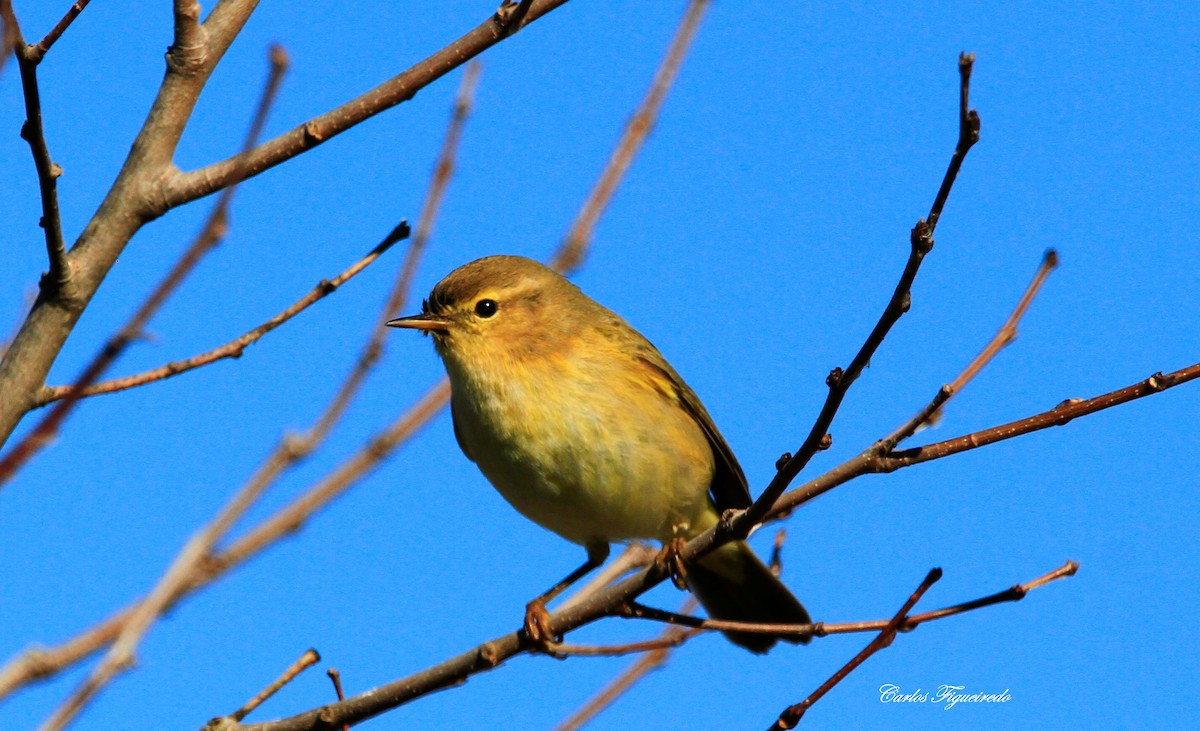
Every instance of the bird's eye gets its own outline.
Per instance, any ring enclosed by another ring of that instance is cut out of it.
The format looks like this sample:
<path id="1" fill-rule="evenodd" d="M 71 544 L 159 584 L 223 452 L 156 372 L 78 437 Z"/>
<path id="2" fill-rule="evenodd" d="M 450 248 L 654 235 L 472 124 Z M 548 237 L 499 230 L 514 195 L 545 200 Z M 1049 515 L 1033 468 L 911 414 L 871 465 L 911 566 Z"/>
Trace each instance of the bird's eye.
<path id="1" fill-rule="evenodd" d="M 475 306 L 475 312 L 479 317 L 486 318 L 492 317 L 498 311 L 498 306 L 495 300 L 489 299 L 480 299 Z"/>

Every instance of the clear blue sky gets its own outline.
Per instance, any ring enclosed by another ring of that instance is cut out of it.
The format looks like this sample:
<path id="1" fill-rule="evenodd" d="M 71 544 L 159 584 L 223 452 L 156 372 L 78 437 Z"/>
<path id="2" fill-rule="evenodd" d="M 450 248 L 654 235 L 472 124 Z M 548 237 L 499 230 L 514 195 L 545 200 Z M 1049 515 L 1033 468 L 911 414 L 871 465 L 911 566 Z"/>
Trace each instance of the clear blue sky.
<path id="1" fill-rule="evenodd" d="M 905 259 L 909 227 L 927 211 L 956 138 L 957 53 L 978 54 L 972 100 L 983 118 L 983 139 L 968 158 L 905 316 L 847 400 L 812 475 L 850 457 L 910 415 L 973 356 L 1005 317 L 1049 246 L 1063 259 L 1012 345 L 917 442 L 956 436 L 1200 361 L 1199 117 L 1200 20 L 1188 4 L 1017 5 L 856 3 L 835 7 L 715 3 L 651 138 L 601 225 L 578 284 L 651 338 L 702 397 L 759 491 L 779 455 L 798 446 L 824 396 L 827 370 L 847 363 L 882 308 Z M 1011 603 L 920 628 L 871 660 L 809 712 L 810 728 L 1172 728 L 1195 723 L 1198 680 L 1197 418 L 1200 386 L 1193 384 L 1017 441 L 839 488 L 789 519 L 785 579 L 821 621 L 888 617 L 933 565 L 947 573 L 920 606 L 929 609 L 997 591 L 1076 559 L 1080 574 Z M 111 686 L 77 724 L 78 729 L 193 728 L 240 705 L 310 645 L 318 648 L 352 693 L 410 673 L 518 626 L 524 603 L 580 561 L 583 551 L 519 518 L 461 455 L 445 415 L 300 533 L 185 603 L 154 628 L 140 650 L 140 667 Z M 142 389 L 85 402 L 53 445 L 0 494 L 0 657 L 70 637 L 148 589 L 194 529 L 214 515 L 284 431 L 306 428 L 355 357 L 402 257 L 399 248 L 339 292 L 233 360 Z M 684 3 L 601 3 L 575 0 L 488 54 L 447 203 L 417 280 L 422 293 L 458 264 L 492 252 L 546 257 L 567 227 L 656 67 Z M 130 373 L 215 346 L 256 325 L 366 252 L 400 217 L 416 218 L 460 71 L 405 104 L 246 184 L 235 201 L 231 232 L 113 372 Z M 263 79 L 266 44 L 282 42 L 294 62 L 267 130 L 273 136 L 397 73 L 484 19 L 492 4 L 262 5 L 206 89 L 176 160 L 187 170 L 233 153 Z M 172 17 L 168 2 L 92 3 L 41 67 L 48 140 L 58 163 L 65 232 L 75 238 L 112 180 L 160 80 Z M 693 641 L 596 721 L 593 728 L 763 728 L 859 650 L 867 636 L 835 637 L 756 658 L 711 635 Z M 499 670 L 370 722 L 365 728 L 550 728 L 632 660 L 518 657 Z M 16 68 L 0 75 L 0 218 L 8 235 L 0 271 L 0 325 L 14 322 L 45 265 L 32 164 L 17 132 L 22 114 Z M 200 201 L 147 226 L 132 241 L 53 368 L 51 382 L 69 381 L 186 245 L 212 201 Z M 441 376 L 429 341 L 400 331 L 389 336 L 387 358 L 326 448 L 284 481 L 251 518 L 260 518 L 330 470 Z M 882 684 L 928 690 L 944 683 L 1013 696 L 1002 706 L 883 705 L 878 695 Z M 0 726 L 32 728 L 83 675 L 76 670 L 0 705 Z M 311 670 L 249 718 L 263 720 L 310 708 L 333 697 L 323 671 Z M 40 37 L 68 3 L 17 2 L 28 37 Z M 614 620 L 573 637 L 593 642 L 644 638 L 659 628 Z M 673 608 L 678 592 L 660 588 L 649 601 Z"/>

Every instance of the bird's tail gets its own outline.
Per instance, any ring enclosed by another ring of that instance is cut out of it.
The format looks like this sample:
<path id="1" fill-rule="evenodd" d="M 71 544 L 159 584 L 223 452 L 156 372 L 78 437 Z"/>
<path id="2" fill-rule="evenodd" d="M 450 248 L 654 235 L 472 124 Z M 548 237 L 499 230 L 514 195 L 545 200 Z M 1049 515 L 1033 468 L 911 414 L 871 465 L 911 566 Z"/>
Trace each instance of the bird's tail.
<path id="1" fill-rule="evenodd" d="M 686 583 L 712 618 L 730 621 L 781 624 L 806 624 L 812 621 L 804 607 L 758 557 L 744 541 L 736 541 L 724 545 L 688 568 Z M 742 632 L 723 632 L 730 641 L 755 653 L 765 653 L 780 639 L 793 643 L 808 644 L 809 636 L 787 636 Z"/>

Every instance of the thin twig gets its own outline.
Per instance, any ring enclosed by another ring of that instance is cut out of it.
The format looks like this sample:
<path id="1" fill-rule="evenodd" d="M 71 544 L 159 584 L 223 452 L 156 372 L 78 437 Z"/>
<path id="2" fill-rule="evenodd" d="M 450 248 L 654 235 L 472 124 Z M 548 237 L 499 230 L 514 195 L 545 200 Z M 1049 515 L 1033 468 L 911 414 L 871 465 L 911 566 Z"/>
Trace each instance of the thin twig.
<path id="1" fill-rule="evenodd" d="M 674 612 L 650 607 L 630 601 L 620 615 L 634 619 L 643 619 L 700 631 L 732 631 L 775 635 L 823 637 L 833 635 L 878 631 L 886 627 L 890 620 L 872 620 L 840 623 L 818 622 L 806 624 L 784 624 L 756 623 L 709 619 L 694 616 L 682 611 Z M 1053 581 L 1075 575 L 1079 567 L 1077 562 L 1067 561 L 1064 565 L 1033 580 L 988 596 L 910 617 L 899 627 L 899 631 L 907 632 L 926 622 L 1005 602 L 1019 601 L 1030 591 Z"/>
<path id="2" fill-rule="evenodd" d="M 455 657 L 408 677 L 393 681 L 337 704 L 330 705 L 283 720 L 238 727 L 239 731 L 294 731 L 359 720 L 397 706 L 434 691 L 459 684 L 469 676 L 492 669 L 506 660 L 527 649 L 522 633 L 518 631 L 491 640 Z M 648 588 L 640 579 L 652 572 L 647 570 L 595 595 L 587 607 L 580 606 L 568 611 L 560 610 L 551 616 L 553 631 L 560 633 L 572 630 L 608 614 L 608 607 L 617 606 Z M 1070 564 L 1022 586 L 1028 591 L 1073 572 Z M 685 619 L 684 627 L 697 623 L 713 629 L 735 624 L 737 629 L 757 628 L 753 625 L 738 623 L 720 623 L 679 614 Z M 819 625 L 801 625 L 806 633 L 821 634 Z M 663 578 L 653 578 L 648 582 L 653 586 Z M 770 629 L 771 633 L 779 634 L 779 625 Z M 926 615 L 909 618 L 914 620 Z"/>
<path id="3" fill-rule="evenodd" d="M 559 251 L 549 262 L 550 267 L 564 273 L 572 271 L 579 265 L 599 219 L 606 209 L 638 152 L 653 128 L 663 103 L 674 81 L 711 0 L 693 0 L 689 4 L 666 53 L 641 104 L 629 121 L 607 164 L 560 245 Z"/>
<path id="4" fill-rule="evenodd" d="M 435 219 L 454 169 L 454 161 L 463 126 L 469 114 L 481 67 L 477 62 L 468 65 L 456 97 L 452 115 L 421 212 L 416 235 L 376 324 L 354 367 L 337 394 L 310 434 L 324 435 L 341 414 L 382 352 L 385 323 L 402 307 L 408 296 L 416 266 L 432 232 Z M 330 476 L 241 538 L 220 555 L 212 558 L 212 568 L 236 564 L 295 528 L 380 462 L 438 411 L 448 399 L 448 388 L 444 380 L 429 391 L 388 429 L 369 440 L 366 448 L 346 462 Z M 311 449 L 313 441 L 310 437 L 303 444 Z"/>
<path id="5" fill-rule="evenodd" d="M 30 47 L 28 56 L 32 62 L 36 64 L 40 63 L 53 44 L 57 41 L 76 18 L 90 2 L 90 0 L 77 0 L 71 6 L 66 13 L 51 30 L 37 43 Z"/>
<path id="6" fill-rule="evenodd" d="M 587 645 L 558 642 L 547 643 L 547 654 L 555 657 L 578 656 L 603 657 L 615 657 L 676 648 L 700 630 L 690 632 L 686 631 L 676 634 L 667 634 L 653 639 L 613 645 Z"/>
<path id="7" fill-rule="evenodd" d="M 332 279 L 322 280 L 305 295 L 271 318 L 240 336 L 222 345 L 187 359 L 172 362 L 144 372 L 87 386 L 80 390 L 73 386 L 48 387 L 45 399 L 51 401 L 69 396 L 91 396 L 111 393 L 166 379 L 223 359 L 240 357 L 248 346 L 256 342 L 264 336 L 336 290 L 371 264 L 396 243 L 408 236 L 409 230 L 407 224 L 403 222 L 365 256 Z"/>
<path id="8" fill-rule="evenodd" d="M 565 609 L 577 604 L 622 576 L 634 569 L 650 565 L 659 552 L 644 543 L 634 542 L 625 547 L 620 554 L 591 575 L 587 582 L 574 591 L 560 603 L 559 608 Z"/>
<path id="9" fill-rule="evenodd" d="M 929 572 L 923 581 L 875 639 L 805 699 L 783 711 L 770 729 L 793 729 L 808 709 L 872 655 L 891 644 L 899 627 L 904 621 L 911 608 L 918 602 L 928 589 L 942 577 L 942 569 L 936 568 Z"/>
<path id="10" fill-rule="evenodd" d="M 8 60 L 10 53 L 16 56 L 16 50 L 20 41 L 15 21 L 15 15 L 11 6 L 11 0 L 0 0 L 0 72 L 2 72 Z"/>
<path id="11" fill-rule="evenodd" d="M 927 218 L 919 220 L 910 235 L 910 254 L 899 281 L 882 315 L 847 369 L 833 368 L 826 381 L 829 392 L 809 434 L 793 456 L 785 462 L 759 498 L 730 525 L 731 536 L 744 537 L 765 518 L 785 490 L 816 453 L 828 444 L 828 431 L 849 388 L 870 362 L 876 351 L 897 321 L 910 307 L 912 286 L 924 257 L 934 246 L 933 234 L 941 213 L 965 156 L 979 138 L 980 118 L 969 106 L 969 86 L 973 55 L 963 54 L 959 58 L 960 86 L 959 138 L 941 185 Z"/>
<path id="12" fill-rule="evenodd" d="M 556 727 L 555 731 L 576 731 L 608 707 L 642 678 L 665 663 L 670 656 L 673 648 L 686 641 L 700 631 L 673 626 L 665 629 L 658 639 L 664 644 L 644 654 L 611 681 L 601 690 Z M 689 595 L 678 610 L 685 614 L 694 611 L 698 604 L 693 596 Z"/>
<path id="13" fill-rule="evenodd" d="M 968 383 L 1002 348 L 996 344 L 1007 341 L 1010 326 L 1014 330 L 1056 262 L 1057 257 L 1048 252 L 1033 279 L 1005 323 L 978 355 L 950 384 L 942 386 L 933 399 L 909 419 L 856 457 L 787 493 L 778 500 L 768 515 L 771 520 L 784 517 L 800 505 L 848 481 L 866 474 L 885 471 L 883 458 L 894 451 L 900 442 L 910 437 L 922 426 L 929 423 L 944 404 L 959 393 Z"/>
<path id="14" fill-rule="evenodd" d="M 926 622 L 932 621 L 1001 603 L 1019 601 L 1031 591 L 1054 581 L 1076 575 L 1080 565 L 1074 561 L 1068 560 L 1064 565 L 1035 579 L 988 596 L 944 608 L 909 616 L 899 628 L 899 632 L 907 632 Z M 822 624 L 824 634 L 841 634 L 882 629 L 886 622 L 877 622 Z"/>
<path id="15" fill-rule="evenodd" d="M 214 163 L 200 169 L 176 175 L 167 182 L 162 203 L 169 208 L 206 196 L 233 183 L 256 175 L 315 147 L 371 117 L 409 100 L 419 91 L 489 48 L 505 40 L 504 23 L 498 11 L 480 25 L 402 73 L 332 110 L 310 120 L 275 138 L 260 145 L 248 154 L 245 166 L 239 166 L 233 158 Z M 524 20 L 525 26 L 565 4 L 568 0 L 534 0 Z M 219 6 L 205 22 L 206 27 L 212 23 Z"/>
<path id="16" fill-rule="evenodd" d="M 887 472 L 1006 440 L 1051 427 L 1064 425 L 1077 418 L 1154 394 L 1200 377 L 1200 362 L 1166 374 L 1159 372 L 1136 384 L 1088 399 L 1067 399 L 1052 409 L 1029 417 L 955 438 L 891 453 L 880 459 L 876 471 Z"/>
<path id="17" fill-rule="evenodd" d="M 959 53 L 958 66 L 960 79 L 959 128 L 959 139 L 940 187 L 927 219 L 928 234 L 932 236 L 949 195 L 966 155 L 973 145 L 980 139 L 981 121 L 976 111 L 970 107 L 969 94 L 969 84 L 975 58 L 974 53 Z"/>
<path id="18" fill-rule="evenodd" d="M 936 423 L 946 402 L 961 392 L 972 379 L 1004 348 L 1015 340 L 1019 323 L 1041 289 L 1049 275 L 1058 265 L 1057 253 L 1052 248 L 1045 253 L 1033 278 L 1007 319 L 991 340 L 951 383 L 943 386 L 931 401 L 911 419 L 875 445 L 877 451 L 887 453 L 895 449 L 898 444 L 912 436 L 923 426 Z"/>
<path id="19" fill-rule="evenodd" d="M 320 655 L 315 649 L 309 648 L 301 657 L 285 670 L 283 674 L 231 715 L 234 720 L 240 721 L 302 672 L 313 665 L 320 661 Z"/>
<path id="20" fill-rule="evenodd" d="M 872 447 L 850 460 L 786 493 L 775 505 L 768 516 L 773 519 L 789 514 L 801 505 L 851 480 L 866 474 L 891 472 L 906 467 L 967 451 L 1050 427 L 1063 425 L 1074 419 L 1154 394 L 1200 377 L 1200 362 L 1166 374 L 1157 374 L 1135 384 L 1088 399 L 1068 399 L 1052 409 L 1003 425 L 932 444 L 882 455 Z"/>
<path id="21" fill-rule="evenodd" d="M 316 449 L 339 420 L 365 381 L 366 377 L 383 353 L 384 324 L 407 298 L 416 264 L 432 232 L 433 224 L 453 171 L 455 154 L 463 125 L 468 115 L 481 66 L 476 62 L 468 66 L 455 101 L 453 113 L 422 209 L 416 233 L 392 290 L 368 339 L 351 371 L 316 422 L 307 432 L 284 439 L 250 482 L 262 482 L 264 487 L 277 479 L 285 469 Z M 387 238 L 391 240 L 406 234 L 407 224 L 401 224 Z M 430 413 L 422 400 L 413 409 L 422 414 Z M 407 414 L 398 423 L 413 425 Z M 208 557 L 210 561 L 227 562 L 229 557 L 219 558 Z M 303 519 L 293 515 L 288 520 Z"/>
<path id="22" fill-rule="evenodd" d="M 776 576 L 781 576 L 783 568 L 782 557 L 782 551 L 786 541 L 787 535 L 786 528 L 780 528 L 776 533 L 773 543 L 772 552 L 768 566 Z"/>
<path id="23" fill-rule="evenodd" d="M 11 449 L 0 461 L 0 487 L 4 484 L 35 454 L 50 442 L 81 397 L 88 394 L 89 389 L 97 388 L 96 382 L 134 340 L 141 335 L 149 321 L 205 254 L 224 238 L 228 229 L 228 212 L 236 186 L 225 189 L 210 213 L 196 238 L 184 254 L 133 315 L 93 358 L 73 385 L 58 387 L 42 387 L 38 406 L 56 400 L 60 401 L 23 440 Z M 286 55 L 278 45 L 269 50 L 270 71 L 242 148 L 251 149 L 258 139 L 288 64 Z"/>
<path id="24" fill-rule="evenodd" d="M 1058 265 L 1058 256 L 1055 250 L 1049 248 L 1044 255 L 1041 263 L 1032 281 L 1014 309 L 999 331 L 996 338 L 973 360 L 951 385 L 953 391 L 957 393 L 1001 350 L 1015 340 L 1017 333 L 1017 326 L 1049 275 Z"/>
<path id="25" fill-rule="evenodd" d="M 26 116 L 19 134 L 29 145 L 38 177 L 42 214 L 39 224 L 43 230 L 49 261 L 49 272 L 42 277 L 41 286 L 44 296 L 51 297 L 69 291 L 71 283 L 70 266 L 66 253 L 57 193 L 57 179 L 62 173 L 61 167 L 53 162 L 45 136 L 39 86 L 37 78 L 37 62 L 31 55 L 32 46 L 26 45 L 18 20 L 8 1 L 0 7 L 4 20 L 6 41 L 16 58 L 22 85 Z"/>
<path id="26" fill-rule="evenodd" d="M 327 673 L 333 684 L 338 700 L 341 701 L 345 700 L 345 696 L 341 681 L 340 672 L 335 668 L 328 668 Z M 350 728 L 349 724 L 343 724 L 342 731 L 349 731 Z"/>
<path id="27" fill-rule="evenodd" d="M 483 64 L 476 60 L 467 65 L 456 94 L 451 116 L 420 213 L 414 238 L 381 314 L 372 342 L 379 343 L 389 331 L 385 324 L 390 319 L 399 315 L 411 289 L 417 266 L 431 236 L 440 207 L 455 169 L 457 151 L 465 123 L 470 114 L 475 92 Z"/>
<path id="28" fill-rule="evenodd" d="M 557 726 L 555 731 L 575 731 L 603 711 L 648 673 L 666 663 L 673 649 L 699 634 L 702 630 L 669 625 L 658 638 L 659 646 L 647 646 L 648 651 L 613 679 L 600 691 Z M 782 528 L 776 532 L 769 567 L 777 577 L 782 574 L 782 551 L 786 538 L 786 530 Z M 693 595 L 689 594 L 679 609 L 680 614 L 689 614 L 697 608 L 698 603 Z M 636 544 L 641 546 L 647 564 L 654 559 L 655 551 L 643 544 Z M 572 654 L 575 646 L 555 646 L 555 652 L 561 654 Z M 618 557 L 618 561 L 629 553 L 628 549 Z"/>

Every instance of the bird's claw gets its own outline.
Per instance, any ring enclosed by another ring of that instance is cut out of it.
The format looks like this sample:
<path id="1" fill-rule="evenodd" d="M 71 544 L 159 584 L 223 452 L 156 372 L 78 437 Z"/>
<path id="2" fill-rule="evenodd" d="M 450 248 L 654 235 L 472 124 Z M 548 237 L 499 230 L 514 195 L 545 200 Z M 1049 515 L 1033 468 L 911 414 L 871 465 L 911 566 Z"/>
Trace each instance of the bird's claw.
<path id="1" fill-rule="evenodd" d="M 668 576 L 676 587 L 681 590 L 687 590 L 686 580 L 687 570 L 680 554 L 686 543 L 684 538 L 678 536 L 666 542 L 655 559 L 655 564 L 659 571 Z"/>
<path id="2" fill-rule="evenodd" d="M 561 642 L 561 638 L 555 636 L 549 631 L 550 616 L 543 599 L 539 598 L 527 603 L 524 621 L 524 631 L 529 641 L 539 650 L 548 654 L 553 654 L 552 646 Z"/>

